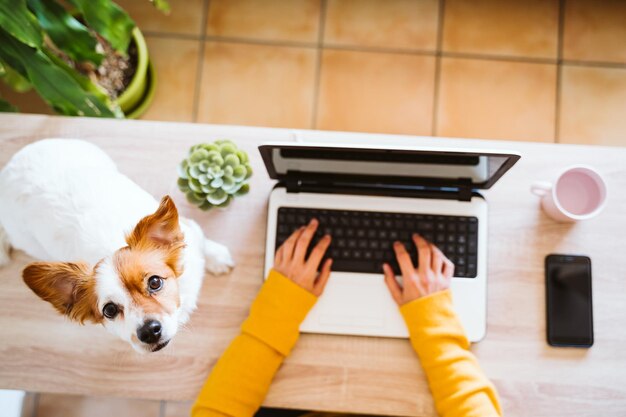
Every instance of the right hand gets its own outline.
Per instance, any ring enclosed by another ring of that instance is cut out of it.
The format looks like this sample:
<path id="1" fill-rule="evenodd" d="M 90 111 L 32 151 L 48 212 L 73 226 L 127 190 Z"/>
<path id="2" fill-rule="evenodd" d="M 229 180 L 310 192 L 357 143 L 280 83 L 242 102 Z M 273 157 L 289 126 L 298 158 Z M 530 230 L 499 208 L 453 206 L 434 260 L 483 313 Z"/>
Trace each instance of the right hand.
<path id="1" fill-rule="evenodd" d="M 305 257 L 309 246 L 317 228 L 319 223 L 316 219 L 312 219 L 309 224 L 298 229 L 284 242 L 276 252 L 274 264 L 274 269 L 298 285 L 316 296 L 321 295 L 329 278 L 331 270 L 332 259 L 327 259 L 324 263 L 319 274 L 317 272 L 325 253 L 331 242 L 331 238 L 328 234 L 321 238 L 306 260 Z"/>
<path id="2" fill-rule="evenodd" d="M 413 240 L 417 248 L 418 256 L 418 268 L 414 266 L 405 246 L 400 242 L 394 242 L 394 250 L 402 275 L 402 285 L 398 284 L 394 273 L 390 265 L 385 262 L 383 269 L 387 286 L 395 302 L 400 306 L 430 294 L 448 289 L 454 272 L 454 265 L 436 246 L 414 233 Z"/>

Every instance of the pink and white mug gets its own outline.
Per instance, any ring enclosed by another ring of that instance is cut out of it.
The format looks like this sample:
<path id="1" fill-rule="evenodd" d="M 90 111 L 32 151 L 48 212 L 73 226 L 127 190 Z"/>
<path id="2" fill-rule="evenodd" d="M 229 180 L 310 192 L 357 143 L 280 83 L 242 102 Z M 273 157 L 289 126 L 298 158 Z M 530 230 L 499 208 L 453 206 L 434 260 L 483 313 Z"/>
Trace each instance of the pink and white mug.
<path id="1" fill-rule="evenodd" d="M 568 167 L 562 171 L 553 184 L 546 181 L 535 182 L 530 188 L 533 193 L 541 197 L 541 204 L 547 215 L 560 222 L 573 222 L 591 218 L 600 213 L 606 204 L 607 194 L 607 187 L 601 175 L 591 167 L 582 165 Z"/>

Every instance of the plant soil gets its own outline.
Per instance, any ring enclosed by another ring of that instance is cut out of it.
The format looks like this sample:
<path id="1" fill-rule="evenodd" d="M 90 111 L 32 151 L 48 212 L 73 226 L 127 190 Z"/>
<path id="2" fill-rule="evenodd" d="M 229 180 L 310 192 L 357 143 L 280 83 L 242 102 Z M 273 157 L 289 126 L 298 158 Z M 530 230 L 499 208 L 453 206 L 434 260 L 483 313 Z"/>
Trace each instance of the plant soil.
<path id="1" fill-rule="evenodd" d="M 95 79 L 98 84 L 106 90 L 109 96 L 113 99 L 117 98 L 123 93 L 130 83 L 136 71 L 137 63 L 137 48 L 133 40 L 129 46 L 127 56 L 123 56 L 115 51 L 104 39 L 98 37 L 100 45 L 102 45 L 105 56 L 99 67 L 87 75 Z"/>
<path id="2" fill-rule="evenodd" d="M 56 55 L 63 59 L 68 64 L 89 78 L 105 90 L 109 97 L 113 100 L 117 99 L 126 89 L 130 83 L 136 71 L 138 59 L 137 54 L 137 47 L 132 39 L 125 57 L 113 49 L 109 43 L 103 38 L 97 34 L 93 33 L 96 37 L 98 41 L 97 49 L 104 55 L 100 66 L 96 67 L 91 62 L 77 62 L 73 61 L 66 55 L 52 45 L 49 45 Z"/>

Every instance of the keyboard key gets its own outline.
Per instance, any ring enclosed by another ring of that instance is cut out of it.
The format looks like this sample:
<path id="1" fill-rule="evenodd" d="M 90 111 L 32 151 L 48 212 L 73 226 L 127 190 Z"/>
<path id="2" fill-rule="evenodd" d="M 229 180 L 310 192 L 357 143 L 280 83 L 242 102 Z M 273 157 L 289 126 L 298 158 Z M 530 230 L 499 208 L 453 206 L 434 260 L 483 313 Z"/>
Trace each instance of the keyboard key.
<path id="1" fill-rule="evenodd" d="M 333 261 L 332 269 L 335 271 L 342 272 L 372 273 L 374 272 L 381 273 L 383 268 L 374 261 L 362 260 L 344 260 L 343 259 L 339 260 Z"/>
<path id="2" fill-rule="evenodd" d="M 432 222 L 424 221 L 420 221 L 417 226 L 420 233 L 424 233 L 426 231 L 430 231 L 434 230 L 434 225 Z"/>

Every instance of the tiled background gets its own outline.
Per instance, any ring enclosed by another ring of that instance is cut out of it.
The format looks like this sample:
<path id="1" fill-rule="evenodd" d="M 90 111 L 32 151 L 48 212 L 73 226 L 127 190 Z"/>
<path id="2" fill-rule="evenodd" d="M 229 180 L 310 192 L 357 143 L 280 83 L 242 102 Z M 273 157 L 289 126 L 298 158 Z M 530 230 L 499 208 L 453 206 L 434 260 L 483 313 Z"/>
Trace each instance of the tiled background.
<path id="1" fill-rule="evenodd" d="M 449 136 L 626 146 L 626 0 L 177 0 L 171 0 L 172 14 L 166 17 L 152 9 L 148 1 L 123 0 L 118 2 L 130 12 L 145 34 L 159 78 L 155 100 L 143 119 Z M 26 416 L 64 417 L 83 416 L 185 416 L 190 404 L 62 396 L 41 395 L 29 397 L 32 406 Z M 49 112 L 34 94 L 15 95 L 0 86 L 0 94 L 6 94 L 25 111 Z"/>
<path id="2" fill-rule="evenodd" d="M 626 145 L 626 0 L 182 0 L 171 0 L 172 14 L 165 17 L 143 0 L 120 0 L 147 36 L 150 52 L 157 69 L 159 79 L 155 101 L 143 119 L 394 133 L 612 145 Z M 28 95 L 16 99 L 24 111 L 41 111 L 42 103 Z"/>

